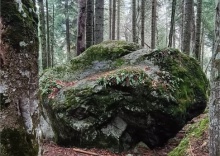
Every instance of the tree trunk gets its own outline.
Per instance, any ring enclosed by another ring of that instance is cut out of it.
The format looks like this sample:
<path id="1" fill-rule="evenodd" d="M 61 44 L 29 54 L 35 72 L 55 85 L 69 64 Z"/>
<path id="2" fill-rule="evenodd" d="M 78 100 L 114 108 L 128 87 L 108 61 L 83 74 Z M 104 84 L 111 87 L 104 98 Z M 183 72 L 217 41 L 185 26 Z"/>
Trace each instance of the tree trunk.
<path id="1" fill-rule="evenodd" d="M 47 30 L 47 67 L 51 67 L 51 59 L 50 44 L 50 36 L 49 21 L 49 11 L 48 4 L 48 0 L 46 0 L 46 11 L 47 9 L 46 14 L 46 18 L 47 24 L 46 22 Z"/>
<path id="2" fill-rule="evenodd" d="M 172 3 L 172 7 L 171 20 L 171 24 L 169 36 L 169 40 L 168 47 L 171 47 L 172 45 L 173 34 L 174 30 L 175 20 L 175 14 L 176 4 L 176 0 L 173 0 Z"/>
<path id="3" fill-rule="evenodd" d="M 116 1 L 118 2 L 117 5 L 117 40 L 121 39 L 120 38 L 120 2 L 121 0 Z"/>
<path id="4" fill-rule="evenodd" d="M 109 0 L 109 40 L 113 39 L 111 38 L 112 36 L 112 0 Z"/>
<path id="5" fill-rule="evenodd" d="M 204 47 L 205 43 L 204 30 L 205 30 L 204 25 L 204 24 L 200 27 L 202 27 L 201 42 L 201 51 L 200 49 L 201 53 L 201 65 L 202 69 L 204 69 L 204 66 L 203 68 L 204 64 L 204 51 L 205 45 Z M 204 71 L 205 70 L 203 70 L 203 71 Z"/>
<path id="6" fill-rule="evenodd" d="M 94 36 L 94 40 L 95 44 L 97 44 L 103 41 L 104 24 L 104 0 L 96 0 L 95 3 L 95 23 Z"/>
<path id="7" fill-rule="evenodd" d="M 137 42 L 137 38 L 136 27 L 137 22 L 136 21 L 136 0 L 132 0 L 132 40 L 133 42 Z"/>
<path id="8" fill-rule="evenodd" d="M 86 48 L 89 48 L 92 44 L 93 46 L 93 29 L 94 25 L 93 27 L 94 19 L 94 0 L 87 0 L 86 9 L 87 7 L 86 12 L 86 16 L 87 14 L 86 21 Z"/>
<path id="9" fill-rule="evenodd" d="M 157 0 L 152 0 L 152 17 L 151 22 L 152 20 L 151 25 L 151 30 L 152 28 L 151 33 L 151 49 L 155 49 L 156 37 L 156 22 L 157 18 L 156 11 L 157 4 Z"/>
<path id="10" fill-rule="evenodd" d="M 68 7 L 69 9 L 68 4 L 68 0 L 65 0 L 65 14 L 66 28 L 66 39 L 67 53 L 67 60 L 69 61 L 71 59 L 70 46 L 70 40 L 69 25 L 69 14 Z"/>
<path id="11" fill-rule="evenodd" d="M 51 43 L 52 41 L 51 46 L 51 67 L 55 66 L 54 65 L 54 40 L 55 42 L 54 37 L 54 22 L 55 18 L 54 9 L 54 5 L 53 3 L 52 17 L 52 36 Z"/>
<path id="12" fill-rule="evenodd" d="M 196 25 L 195 21 L 196 23 L 195 14 L 194 5 L 192 8 L 192 12 L 191 17 L 192 15 L 191 29 L 191 43 L 190 41 L 191 45 L 190 44 L 191 48 L 190 46 L 190 52 L 192 52 L 192 57 L 193 55 L 195 58 L 194 50 L 195 46 L 194 48 L 195 44 L 196 30 Z M 190 56 L 191 54 L 191 53 L 189 54 Z"/>
<path id="13" fill-rule="evenodd" d="M 173 32 L 173 39 L 172 44 L 173 42 L 173 48 L 176 48 L 176 25 L 174 23 Z"/>
<path id="14" fill-rule="evenodd" d="M 116 17 L 116 0 L 113 0 L 113 8 L 112 21 L 112 40 L 115 40 L 115 31 Z"/>
<path id="15" fill-rule="evenodd" d="M 183 26 L 183 41 L 182 45 L 183 47 L 182 51 L 186 54 L 189 55 L 190 53 L 190 46 L 191 38 L 192 22 L 192 14 L 193 4 L 193 0 L 185 0 L 185 5 L 184 5 L 185 7 L 184 11 L 185 15 Z"/>
<path id="16" fill-rule="evenodd" d="M 196 32 L 195 45 L 194 50 L 196 59 L 199 61 L 202 59 L 200 59 L 201 53 L 201 40 L 200 42 L 201 36 L 201 25 L 202 9 L 202 0 L 197 0 L 197 11 L 196 26 Z"/>
<path id="17" fill-rule="evenodd" d="M 0 87 L 1 107 L 0 114 L 0 133 L 1 137 L 0 141 L 1 149 L 1 155 L 12 156 L 23 156 L 28 155 L 33 156 L 37 156 L 39 143 L 37 139 L 40 133 L 39 128 L 38 114 L 39 110 L 38 97 L 38 40 L 37 29 L 38 21 L 33 2 L 32 0 L 21 1 L 5 0 L 1 2 L 0 29 L 0 59 L 2 62 L 0 72 L 1 72 Z"/>
<path id="18" fill-rule="evenodd" d="M 180 41 L 180 48 L 182 52 L 183 50 L 183 38 L 184 34 L 183 36 L 184 30 L 184 17 L 185 15 L 184 10 L 184 6 L 185 0 L 182 0 L 181 3 L 180 8 L 181 6 L 181 17 L 180 32 L 180 38 L 179 43 Z"/>
<path id="19" fill-rule="evenodd" d="M 38 0 L 39 10 L 39 14 L 40 28 L 39 26 L 40 34 L 39 40 L 40 42 L 40 48 L 41 48 L 40 50 L 42 54 L 42 68 L 43 70 L 47 68 L 47 53 L 46 40 L 45 21 L 45 16 L 44 7 L 43 0 Z"/>
<path id="20" fill-rule="evenodd" d="M 142 0 L 141 3 L 141 46 L 144 47 L 145 41 L 145 33 L 144 35 L 145 29 L 145 0 Z"/>
<path id="21" fill-rule="evenodd" d="M 220 154 L 220 125 L 219 127 L 220 123 L 220 0 L 216 0 L 217 6 L 216 4 L 216 9 L 215 28 L 215 41 L 213 54 L 212 61 L 212 77 L 211 94 L 210 99 L 211 97 L 209 109 L 210 123 L 210 128 L 209 135 L 210 133 L 209 155 L 212 156 L 219 156 Z"/>

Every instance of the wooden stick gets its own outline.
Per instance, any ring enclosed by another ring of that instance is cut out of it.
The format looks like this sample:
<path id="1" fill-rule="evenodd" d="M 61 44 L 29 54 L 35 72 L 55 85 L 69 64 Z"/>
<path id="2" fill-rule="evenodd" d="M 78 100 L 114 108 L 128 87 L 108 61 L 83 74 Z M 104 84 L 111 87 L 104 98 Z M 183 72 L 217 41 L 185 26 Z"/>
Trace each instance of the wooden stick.
<path id="1" fill-rule="evenodd" d="M 103 155 L 99 155 L 99 154 L 87 151 L 74 148 L 72 149 L 77 152 L 93 155 L 96 156 L 101 156 Z"/>

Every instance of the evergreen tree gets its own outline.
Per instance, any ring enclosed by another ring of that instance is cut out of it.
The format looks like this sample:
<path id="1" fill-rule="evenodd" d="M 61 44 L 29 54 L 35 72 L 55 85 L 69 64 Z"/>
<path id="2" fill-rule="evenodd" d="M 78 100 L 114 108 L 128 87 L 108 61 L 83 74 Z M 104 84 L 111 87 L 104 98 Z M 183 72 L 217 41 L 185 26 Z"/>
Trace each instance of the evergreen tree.
<path id="1" fill-rule="evenodd" d="M 95 0 L 95 21 L 94 36 L 94 43 L 97 44 L 103 41 L 104 24 L 104 0 Z"/>

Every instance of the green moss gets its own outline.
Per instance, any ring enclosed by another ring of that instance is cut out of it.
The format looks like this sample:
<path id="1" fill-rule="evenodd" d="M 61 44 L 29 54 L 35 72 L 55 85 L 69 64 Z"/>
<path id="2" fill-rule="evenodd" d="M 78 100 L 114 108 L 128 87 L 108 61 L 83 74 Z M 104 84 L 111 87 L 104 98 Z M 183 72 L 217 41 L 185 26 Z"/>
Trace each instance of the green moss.
<path id="1" fill-rule="evenodd" d="M 125 60 L 121 58 L 117 59 L 114 61 L 113 67 L 114 66 L 115 67 L 119 67 L 125 64 Z"/>
<path id="2" fill-rule="evenodd" d="M 105 41 L 97 45 L 92 46 L 79 56 L 71 60 L 71 63 L 69 63 L 49 69 L 45 70 L 40 79 L 40 90 L 42 90 L 43 95 L 44 93 L 49 94 L 51 91 L 51 86 L 55 86 L 53 85 L 56 81 L 57 80 L 61 80 L 65 82 L 70 82 L 75 80 L 75 77 L 72 75 L 75 75 L 84 69 L 89 67 L 91 66 L 93 61 L 100 61 L 113 60 L 118 59 L 117 63 L 112 66 L 118 65 L 118 66 L 122 65 L 123 61 L 120 57 L 125 55 L 140 48 L 140 46 L 134 43 L 122 41 Z"/>
<path id="3" fill-rule="evenodd" d="M 192 107 L 193 108 L 194 103 L 198 103 L 207 101 L 208 97 L 207 90 L 208 87 L 209 89 L 209 83 L 205 75 L 196 60 L 192 58 L 187 56 L 176 49 L 161 49 L 154 51 L 146 57 L 149 58 L 147 59 L 153 60 L 154 63 L 159 66 L 161 70 L 169 71 L 171 76 L 172 74 L 172 78 L 169 82 L 170 84 L 175 86 L 176 90 L 172 93 L 175 99 L 177 99 L 178 106 L 172 108 L 173 110 L 173 114 L 178 114 L 181 109 L 183 114 L 184 113 Z"/>
<path id="4" fill-rule="evenodd" d="M 136 44 L 131 42 L 119 41 L 105 41 L 97 45 L 92 46 L 85 51 L 81 56 L 77 57 L 72 60 L 71 61 L 72 66 L 72 70 L 77 69 L 81 69 L 89 65 L 94 61 L 101 61 L 110 60 L 114 60 L 131 52 L 139 49 L 140 47 L 140 46 Z"/>
<path id="5" fill-rule="evenodd" d="M 2 33 L 2 39 L 4 43 L 6 43 L 18 52 L 22 51 L 27 52 L 32 52 L 36 50 L 38 50 L 37 37 L 37 20 L 36 15 L 33 11 L 29 11 L 30 8 L 33 9 L 33 4 L 31 1 L 23 0 L 23 1 L 25 5 L 22 5 L 23 11 L 19 12 L 19 6 L 15 1 L 11 0 L 6 0 L 8 1 L 2 1 L 1 4 L 1 13 L 3 24 L 8 28 Z M 21 46 L 20 43 L 23 42 L 29 45 L 25 46 Z M 7 27 L 8 25 L 9 23 L 11 27 Z M 26 14 L 26 17 L 22 17 L 25 16 Z M 19 33 L 16 32 L 21 32 Z M 34 39 L 32 38 L 35 37 Z"/>
<path id="6" fill-rule="evenodd" d="M 167 155 L 170 156 L 185 156 L 187 152 L 187 150 L 189 147 L 189 142 L 192 138 L 196 139 L 197 137 L 197 139 L 201 137 L 205 130 L 207 130 L 209 124 L 209 120 L 208 117 L 206 117 L 197 123 L 192 124 L 187 131 L 186 134 L 185 138 L 183 138 L 178 146 L 172 151 Z"/>
<path id="7" fill-rule="evenodd" d="M 9 129 L 3 129 L 1 133 L 0 132 L 1 140 L 1 152 L 2 152 L 4 156 L 36 156 L 38 153 L 38 147 L 37 143 L 35 143 L 32 141 L 36 138 L 33 138 L 33 136 L 27 134 L 24 130 L 11 129 L 7 128 Z"/>

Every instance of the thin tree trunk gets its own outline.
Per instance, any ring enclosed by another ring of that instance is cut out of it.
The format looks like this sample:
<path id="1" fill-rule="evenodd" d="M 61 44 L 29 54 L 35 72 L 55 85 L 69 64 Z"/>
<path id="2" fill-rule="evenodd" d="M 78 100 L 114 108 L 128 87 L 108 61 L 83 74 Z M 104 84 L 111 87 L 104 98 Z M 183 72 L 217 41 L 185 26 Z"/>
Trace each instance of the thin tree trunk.
<path id="1" fill-rule="evenodd" d="M 152 20 L 151 25 L 151 30 L 152 28 L 151 33 L 151 49 L 155 49 L 156 37 L 156 28 L 157 30 L 156 25 L 156 19 L 157 19 L 156 15 L 157 1 L 158 0 L 152 0 L 152 17 L 151 22 Z"/>
<path id="2" fill-rule="evenodd" d="M 220 154 L 220 107 L 220 56 L 219 58 L 220 54 L 220 0 L 216 0 L 216 9 L 215 28 L 215 41 L 212 59 L 212 72 L 211 70 L 212 76 L 211 93 L 210 100 L 209 113 L 210 121 L 209 132 L 210 136 L 209 141 L 209 155 L 212 156 L 219 156 Z"/>
<path id="3" fill-rule="evenodd" d="M 182 42 L 183 48 L 183 52 L 188 55 L 190 54 L 190 46 L 191 38 L 192 22 L 192 16 L 193 4 L 193 0 L 185 0 L 185 5 L 184 5 L 185 7 L 184 11 L 185 15 L 183 29 L 184 29 L 183 32 L 183 44 Z"/>
<path id="4" fill-rule="evenodd" d="M 141 3 L 141 46 L 144 47 L 145 42 L 144 38 L 145 40 L 145 33 L 144 35 L 145 29 L 145 0 L 142 0 Z"/>
<path id="5" fill-rule="evenodd" d="M 180 48 L 182 52 L 183 50 L 183 38 L 184 34 L 183 36 L 184 30 L 184 25 L 185 11 L 184 10 L 185 6 L 184 8 L 185 0 L 182 0 L 180 7 L 181 7 L 181 26 L 180 31 L 181 29 L 180 34 L 181 34 L 180 37 L 181 35 L 180 40 Z"/>
<path id="6" fill-rule="evenodd" d="M 121 0 L 116 1 L 118 2 L 117 5 L 117 40 L 121 39 L 120 38 L 120 2 Z"/>
<path id="7" fill-rule="evenodd" d="M 193 55 L 195 57 L 194 51 L 195 45 L 196 29 L 196 25 L 195 21 L 196 23 L 195 14 L 194 6 L 192 6 L 192 13 L 191 17 L 192 15 L 191 29 L 191 39 L 190 52 L 192 52 L 192 57 Z M 191 53 L 189 54 L 190 56 L 191 54 Z"/>
<path id="8" fill-rule="evenodd" d="M 133 42 L 137 42 L 136 25 L 136 22 L 137 24 L 136 19 L 136 0 L 132 0 L 132 38 Z"/>
<path id="9" fill-rule="evenodd" d="M 109 0 L 109 40 L 113 39 L 111 38 L 112 36 L 112 0 Z"/>
<path id="10" fill-rule="evenodd" d="M 47 44 L 46 40 L 46 36 L 45 33 L 46 35 L 45 26 L 45 16 L 44 7 L 43 0 L 38 0 L 39 8 L 39 16 L 40 20 L 39 18 L 40 24 L 40 44 L 42 56 L 42 68 L 43 70 L 47 68 L 47 51 L 46 42 Z"/>
<path id="11" fill-rule="evenodd" d="M 51 47 L 51 65 L 53 68 L 54 64 L 54 40 L 55 42 L 54 37 L 54 22 L 55 18 L 54 9 L 54 5 L 53 3 L 53 7 L 52 20 L 52 37 L 51 42 L 52 40 Z"/>
<path id="12" fill-rule="evenodd" d="M 87 0 L 86 8 L 87 6 L 86 12 L 87 16 L 86 21 L 86 48 L 89 48 L 92 44 L 93 46 L 93 29 L 94 25 L 93 27 L 94 19 L 94 0 Z"/>
<path id="13" fill-rule="evenodd" d="M 95 22 L 94 37 L 95 44 L 97 44 L 103 41 L 104 24 L 104 0 L 96 0 L 95 3 Z"/>
<path id="14" fill-rule="evenodd" d="M 69 13 L 68 8 L 69 10 L 68 4 L 68 0 L 65 0 L 65 14 L 66 28 L 66 39 L 67 53 L 67 60 L 69 61 L 71 59 L 70 46 L 70 41 L 69 26 Z"/>
<path id="15" fill-rule="evenodd" d="M 201 41 L 201 64 L 202 70 L 203 68 L 204 69 L 203 65 L 204 67 L 204 44 L 205 40 L 204 33 L 204 27 L 202 24 L 201 28 L 202 26 L 202 30 Z M 205 70 L 203 70 L 203 71 L 204 71 Z"/>
<path id="16" fill-rule="evenodd" d="M 112 18 L 112 40 L 115 40 L 115 31 L 116 17 L 116 0 L 113 0 L 113 9 L 112 13 L 113 11 Z"/>
<path id="17" fill-rule="evenodd" d="M 176 46 L 176 25 L 174 23 L 173 34 L 173 48 L 177 47 Z"/>
<path id="18" fill-rule="evenodd" d="M 172 46 L 172 42 L 174 30 L 175 20 L 175 14 L 176 4 L 176 0 L 173 0 L 172 5 L 172 9 L 171 20 L 171 24 L 169 36 L 169 40 L 168 47 L 171 47 Z"/>
<path id="19" fill-rule="evenodd" d="M 198 61 L 202 60 L 200 59 L 201 53 L 201 40 L 200 42 L 201 36 L 201 25 L 202 9 L 202 0 L 197 0 L 197 11 L 196 26 L 196 32 L 195 47 L 195 56 Z"/>
<path id="20" fill-rule="evenodd" d="M 48 0 L 46 0 L 46 10 L 47 10 L 46 14 L 46 18 L 47 24 L 46 23 L 47 29 L 47 67 L 50 67 L 51 65 L 51 61 L 50 46 L 50 36 L 49 21 L 49 11 L 48 4 Z"/>

